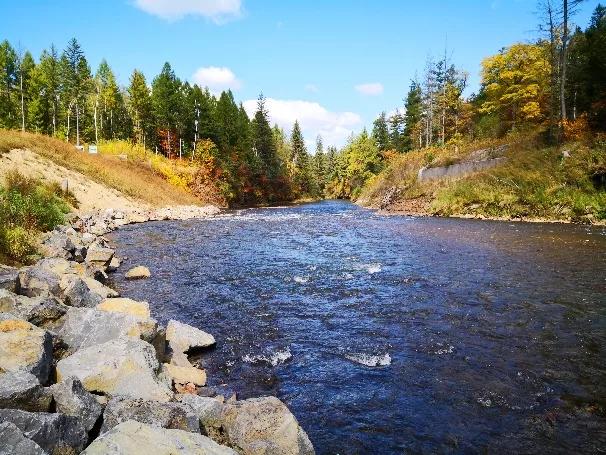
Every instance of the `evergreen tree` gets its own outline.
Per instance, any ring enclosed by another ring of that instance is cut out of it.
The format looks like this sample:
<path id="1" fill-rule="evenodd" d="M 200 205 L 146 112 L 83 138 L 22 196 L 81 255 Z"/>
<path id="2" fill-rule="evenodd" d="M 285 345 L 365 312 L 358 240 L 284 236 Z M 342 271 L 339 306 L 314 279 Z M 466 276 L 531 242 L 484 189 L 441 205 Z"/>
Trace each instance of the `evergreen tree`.
<path id="1" fill-rule="evenodd" d="M 389 119 L 389 141 L 392 148 L 399 152 L 405 152 L 405 147 L 404 132 L 405 122 L 404 118 L 400 112 L 397 110 Z"/>
<path id="2" fill-rule="evenodd" d="M 30 52 L 27 51 L 23 56 L 19 58 L 18 73 L 18 79 L 20 99 L 21 128 L 24 132 L 29 125 L 29 108 L 33 95 L 33 91 L 32 80 L 36 64 Z"/>
<path id="3" fill-rule="evenodd" d="M 409 91 L 406 98 L 405 105 L 406 113 L 405 111 L 404 122 L 405 124 L 403 132 L 402 145 L 403 151 L 407 151 L 420 146 L 421 139 L 416 136 L 420 136 L 421 127 L 420 123 L 422 119 L 422 93 L 420 85 L 416 81 L 412 81 Z"/>
<path id="4" fill-rule="evenodd" d="M 41 55 L 39 64 L 36 65 L 32 73 L 31 88 L 31 100 L 28 113 L 29 117 L 29 122 L 35 131 L 51 135 L 56 136 L 61 122 L 61 107 L 60 103 L 61 85 L 61 77 L 59 55 L 53 44 L 49 51 L 44 50 Z"/>
<path id="5" fill-rule="evenodd" d="M 237 132 L 239 110 L 237 105 L 234 100 L 233 94 L 230 89 L 221 93 L 216 105 L 215 114 L 216 123 L 218 127 L 219 135 L 219 142 L 218 144 L 220 149 L 226 151 L 236 147 L 238 140 L 238 130 Z"/>
<path id="6" fill-rule="evenodd" d="M 63 53 L 60 64 L 61 72 L 61 96 L 63 100 L 64 107 L 67 113 L 66 137 L 69 141 L 71 130 L 70 120 L 74 115 L 76 123 L 75 127 L 76 145 L 80 145 L 80 133 L 83 126 L 80 121 L 85 119 L 83 115 L 87 96 L 91 87 L 91 72 L 83 52 L 79 44 L 75 38 L 72 38 Z"/>
<path id="7" fill-rule="evenodd" d="M 373 127 L 372 136 L 378 148 L 382 152 L 388 150 L 390 147 L 390 140 L 389 133 L 386 115 L 383 111 L 378 118 L 373 122 Z"/>
<path id="8" fill-rule="evenodd" d="M 17 55 L 14 49 L 8 41 L 4 40 L 0 45 L 0 126 L 8 128 L 13 128 L 17 126 L 19 117 L 15 94 L 17 85 L 18 75 L 18 62 Z"/>
<path id="9" fill-rule="evenodd" d="M 151 108 L 152 104 L 149 89 L 146 82 L 145 76 L 139 71 L 135 69 L 130 78 L 130 84 L 128 88 L 128 104 L 133 126 L 133 131 L 135 139 L 138 143 L 143 143 L 148 142 L 151 138 L 153 121 L 151 115 Z"/>
<path id="10" fill-rule="evenodd" d="M 116 135 L 114 124 L 117 116 L 123 102 L 121 94 L 114 75 L 108 64 L 104 58 L 100 64 L 94 79 L 95 90 L 94 101 L 94 116 L 95 140 L 102 139 L 113 139 Z"/>
<path id="11" fill-rule="evenodd" d="M 252 125 L 252 142 L 254 154 L 260 161 L 262 171 L 268 178 L 272 179 L 278 177 L 279 173 L 279 165 L 277 159 L 277 152 L 272 130 L 268 118 L 268 113 L 265 106 L 265 99 L 261 93 L 258 99 L 257 108 Z"/>
<path id="12" fill-rule="evenodd" d="M 170 157 L 179 152 L 179 139 L 177 136 L 177 131 L 181 101 L 181 95 L 180 91 L 181 83 L 174 73 L 169 63 L 167 61 L 163 67 L 161 73 L 153 80 L 152 85 L 151 104 L 160 148 Z"/>

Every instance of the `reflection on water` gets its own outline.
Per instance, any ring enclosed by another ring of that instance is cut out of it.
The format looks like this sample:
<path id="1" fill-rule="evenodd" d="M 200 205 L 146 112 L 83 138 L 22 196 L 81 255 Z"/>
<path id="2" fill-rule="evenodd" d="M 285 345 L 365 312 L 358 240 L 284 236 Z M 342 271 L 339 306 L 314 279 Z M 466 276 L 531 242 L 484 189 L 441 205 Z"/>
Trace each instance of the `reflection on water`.
<path id="1" fill-rule="evenodd" d="M 327 202 L 291 207 L 234 211 L 206 220 L 149 223 L 131 226 L 111 235 L 123 255 L 129 258 L 124 267 L 143 263 L 151 268 L 153 279 L 128 283 L 117 275 L 117 287 L 126 295 L 149 301 L 159 321 L 176 318 L 211 332 L 218 340 L 217 348 L 203 359 L 211 385 L 237 390 L 239 398 L 273 393 L 288 403 L 321 454 L 518 452 L 531 453 L 595 453 L 606 448 L 606 237 L 604 228 L 563 225 L 507 223 L 449 219 L 383 217 L 345 202 Z"/>

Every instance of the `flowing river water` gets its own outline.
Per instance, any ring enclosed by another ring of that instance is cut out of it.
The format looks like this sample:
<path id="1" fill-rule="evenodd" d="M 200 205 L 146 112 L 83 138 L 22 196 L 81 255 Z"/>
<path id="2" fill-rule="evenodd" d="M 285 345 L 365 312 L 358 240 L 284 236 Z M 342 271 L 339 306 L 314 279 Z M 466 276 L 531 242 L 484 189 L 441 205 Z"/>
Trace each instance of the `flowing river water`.
<path id="1" fill-rule="evenodd" d="M 113 283 L 126 296 L 150 302 L 155 317 L 164 322 L 173 317 L 214 334 L 218 346 L 202 358 L 210 383 L 222 393 L 237 392 L 239 398 L 275 394 L 291 408 L 320 454 L 473 453 L 603 453 L 606 449 L 606 231 L 603 227 L 381 216 L 346 202 L 328 201 L 298 206 L 230 211 L 205 220 L 153 222 L 126 227 L 110 235 L 120 254 L 129 257 Z M 122 272 L 138 263 L 150 267 L 152 279 L 126 282 Z"/>

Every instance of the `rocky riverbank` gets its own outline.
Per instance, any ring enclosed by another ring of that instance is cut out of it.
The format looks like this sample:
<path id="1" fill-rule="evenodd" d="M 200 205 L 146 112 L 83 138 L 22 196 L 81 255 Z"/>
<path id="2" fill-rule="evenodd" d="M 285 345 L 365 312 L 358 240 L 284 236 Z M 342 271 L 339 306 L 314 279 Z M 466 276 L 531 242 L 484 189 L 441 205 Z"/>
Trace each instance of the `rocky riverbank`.
<path id="1" fill-rule="evenodd" d="M 188 356 L 212 347 L 216 341 L 211 334 L 172 319 L 164 328 L 153 318 L 149 304 L 121 296 L 107 285 L 110 273 L 122 273 L 120 257 L 103 236 L 122 225 L 153 220 L 205 217 L 219 212 L 215 207 L 179 207 L 170 209 L 122 212 L 111 209 L 88 215 L 73 215 L 67 224 L 49 233 L 43 241 L 44 258 L 31 266 L 20 268 L 0 267 L 0 454 L 227 454 L 314 454 L 314 449 L 306 434 L 288 408 L 274 396 L 243 400 L 219 395 L 207 385 L 205 369 L 191 363 Z M 143 268 L 131 273 L 133 278 L 147 278 L 149 272 Z"/>

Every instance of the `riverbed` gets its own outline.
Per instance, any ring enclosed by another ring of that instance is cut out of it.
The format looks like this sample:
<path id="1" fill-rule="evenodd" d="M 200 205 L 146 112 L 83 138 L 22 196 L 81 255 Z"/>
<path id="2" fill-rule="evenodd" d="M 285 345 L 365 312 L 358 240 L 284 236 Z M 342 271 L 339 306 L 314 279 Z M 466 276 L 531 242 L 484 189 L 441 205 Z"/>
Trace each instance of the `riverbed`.
<path id="1" fill-rule="evenodd" d="M 173 317 L 214 334 L 218 347 L 201 358 L 212 386 L 225 395 L 236 391 L 239 398 L 275 394 L 287 404 L 307 432 L 319 454 L 524 452 L 529 453 L 595 453 L 606 448 L 606 231 L 604 227 L 391 216 L 385 217 L 346 202 L 327 201 L 296 206 L 229 211 L 204 220 L 152 222 L 126 227 L 109 235 L 120 255 L 129 257 L 123 268 L 140 264 L 150 267 L 152 279 L 128 282 L 118 273 L 113 284 L 128 297 L 149 301 L 155 318 L 163 322 Z"/>

